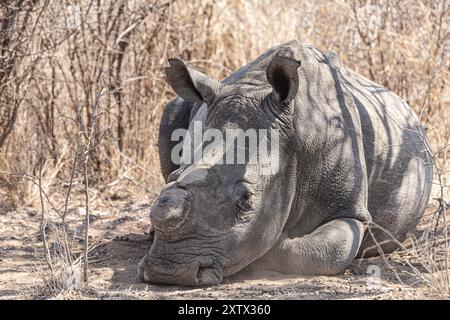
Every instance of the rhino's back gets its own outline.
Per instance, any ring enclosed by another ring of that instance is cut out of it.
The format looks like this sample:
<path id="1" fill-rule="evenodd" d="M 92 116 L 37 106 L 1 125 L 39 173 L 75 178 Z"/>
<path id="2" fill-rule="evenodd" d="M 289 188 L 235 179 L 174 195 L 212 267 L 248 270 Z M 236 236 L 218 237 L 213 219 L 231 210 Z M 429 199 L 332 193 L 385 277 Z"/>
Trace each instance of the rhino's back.
<path id="1" fill-rule="evenodd" d="M 388 240 L 392 235 L 401 240 L 413 229 L 421 219 L 430 195 L 432 183 L 432 162 L 429 146 L 425 132 L 421 126 L 418 117 L 405 101 L 392 92 L 347 69 L 344 75 L 345 84 L 352 94 L 360 116 L 369 188 L 368 193 L 368 208 L 375 223 L 387 230 L 379 230 L 375 232 L 378 242 Z M 368 234 L 364 247 L 368 247 L 374 243 Z"/>

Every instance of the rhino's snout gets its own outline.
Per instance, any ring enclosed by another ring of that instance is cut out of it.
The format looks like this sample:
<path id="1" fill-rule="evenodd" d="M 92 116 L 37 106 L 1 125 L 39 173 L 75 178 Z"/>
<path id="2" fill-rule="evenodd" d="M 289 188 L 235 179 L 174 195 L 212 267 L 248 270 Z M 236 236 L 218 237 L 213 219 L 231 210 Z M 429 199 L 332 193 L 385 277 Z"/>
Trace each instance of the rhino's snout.
<path id="1" fill-rule="evenodd" d="M 150 212 L 150 219 L 153 226 L 158 232 L 167 232 L 172 231 L 180 227 L 185 219 L 190 209 L 191 203 L 191 195 L 189 191 L 179 188 L 175 188 L 163 192 L 155 202 Z"/>

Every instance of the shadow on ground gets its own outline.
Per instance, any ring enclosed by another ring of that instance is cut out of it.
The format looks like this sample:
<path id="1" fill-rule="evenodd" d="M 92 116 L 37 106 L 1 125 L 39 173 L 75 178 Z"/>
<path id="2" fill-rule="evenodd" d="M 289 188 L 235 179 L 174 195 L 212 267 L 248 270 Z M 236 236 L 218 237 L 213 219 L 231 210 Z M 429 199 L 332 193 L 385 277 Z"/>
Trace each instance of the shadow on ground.
<path id="1" fill-rule="evenodd" d="M 142 283 L 137 279 L 137 265 L 149 248 L 148 236 L 144 234 L 130 233 L 106 241 L 93 251 L 95 261 L 91 266 L 95 285 L 105 294 L 104 298 L 115 298 L 174 299 L 192 298 L 197 299 L 383 299 L 395 296 L 395 292 L 413 290 L 411 279 L 402 274 L 402 280 L 408 282 L 408 287 L 403 286 L 398 280 L 403 266 L 392 262 L 388 264 L 381 258 L 356 260 L 343 275 L 332 277 L 306 277 L 292 276 L 271 272 L 263 272 L 255 274 L 238 274 L 225 280 L 222 284 L 216 286 L 199 288 L 148 284 Z M 372 271 L 374 268 L 379 271 L 375 284 Z M 397 272 L 388 269 L 393 267 Z"/>

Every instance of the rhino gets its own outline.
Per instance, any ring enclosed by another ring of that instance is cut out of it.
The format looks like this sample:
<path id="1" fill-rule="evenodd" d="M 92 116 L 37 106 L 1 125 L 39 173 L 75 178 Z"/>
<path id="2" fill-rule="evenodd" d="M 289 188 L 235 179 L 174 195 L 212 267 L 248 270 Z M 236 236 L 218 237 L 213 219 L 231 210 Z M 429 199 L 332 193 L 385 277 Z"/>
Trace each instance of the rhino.
<path id="1" fill-rule="evenodd" d="M 280 273 L 300 275 L 335 275 L 344 272 L 354 259 L 374 256 L 396 250 L 420 221 L 430 196 L 433 175 L 431 151 L 426 135 L 417 116 L 407 103 L 394 93 L 344 66 L 335 53 L 325 53 L 310 45 L 291 40 L 268 50 L 252 62 L 219 81 L 187 66 L 179 59 L 170 59 L 166 72 L 167 80 L 177 96 L 165 106 L 161 120 L 158 143 L 162 174 L 166 184 L 150 210 L 152 230 L 150 249 L 137 266 L 139 278 L 148 283 L 193 286 L 217 285 L 225 278 L 244 270 L 270 270 Z M 278 169 L 273 174 L 261 174 L 266 159 L 231 164 L 218 161 L 174 162 L 174 150 L 180 142 L 173 139 L 173 133 L 180 129 L 190 132 L 194 121 L 200 121 L 204 131 L 211 129 L 222 133 L 228 128 L 277 130 L 278 134 Z"/>

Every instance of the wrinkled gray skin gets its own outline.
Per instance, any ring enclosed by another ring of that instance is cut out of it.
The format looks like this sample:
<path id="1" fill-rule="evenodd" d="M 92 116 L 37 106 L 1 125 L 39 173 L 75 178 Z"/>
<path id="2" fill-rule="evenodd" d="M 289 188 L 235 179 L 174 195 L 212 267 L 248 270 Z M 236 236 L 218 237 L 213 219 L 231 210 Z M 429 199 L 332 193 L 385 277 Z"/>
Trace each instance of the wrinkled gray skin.
<path id="1" fill-rule="evenodd" d="M 185 66 L 180 60 L 172 59 L 166 72 L 169 83 L 179 96 L 168 104 L 162 117 L 159 143 L 162 172 L 167 183 L 151 210 L 150 217 L 154 232 L 154 239 L 150 250 L 140 263 L 138 269 L 140 278 L 146 282 L 185 285 L 211 285 L 220 283 L 223 278 L 245 269 L 255 270 L 262 269 L 301 275 L 334 275 L 340 273 L 358 256 L 371 256 L 395 250 L 399 245 L 393 238 L 403 241 L 409 231 L 413 230 L 421 218 L 430 194 L 432 178 L 431 160 L 425 134 L 411 108 L 395 94 L 346 68 L 333 53 L 325 54 L 314 48 L 293 41 L 270 49 L 251 63 L 219 82 Z M 171 160 L 170 153 L 176 142 L 170 142 L 171 133 L 178 128 L 188 128 L 195 113 L 206 129 L 213 128 L 223 131 L 227 128 L 279 129 L 280 134 L 280 169 L 276 175 L 262 176 L 258 165 L 182 165 L 180 169 Z M 201 104 L 206 104 L 206 114 L 197 113 Z"/>

